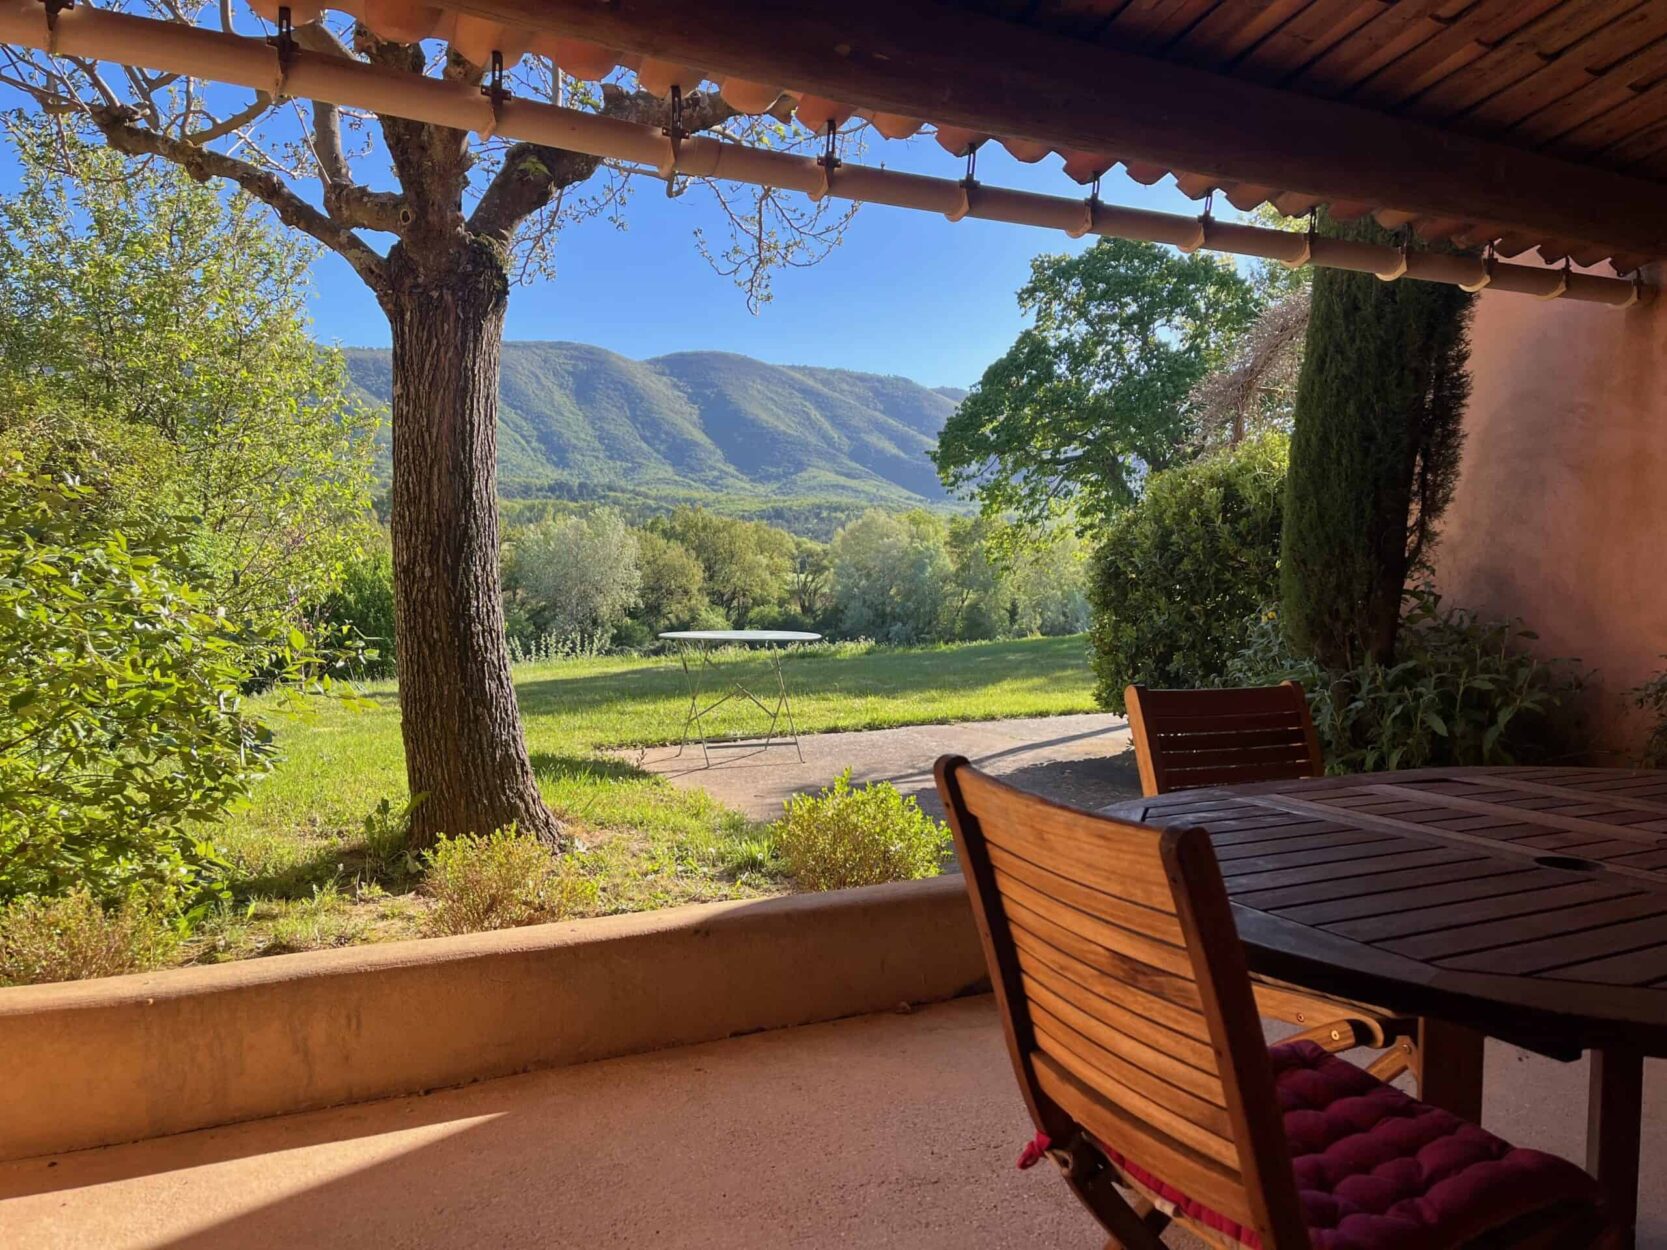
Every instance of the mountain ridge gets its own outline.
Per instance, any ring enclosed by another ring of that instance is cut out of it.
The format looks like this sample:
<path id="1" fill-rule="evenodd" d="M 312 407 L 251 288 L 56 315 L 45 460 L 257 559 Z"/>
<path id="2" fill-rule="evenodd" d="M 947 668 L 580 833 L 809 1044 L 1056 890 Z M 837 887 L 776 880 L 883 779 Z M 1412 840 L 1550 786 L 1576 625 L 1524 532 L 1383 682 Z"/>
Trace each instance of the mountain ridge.
<path id="1" fill-rule="evenodd" d="M 955 388 L 931 388 L 901 377 L 814 366 L 778 366 L 736 353 L 700 351 L 677 352 L 638 361 L 596 346 L 560 341 L 505 342 L 500 385 L 499 469 L 502 492 L 512 498 L 551 493 L 661 495 L 676 503 L 686 497 L 738 495 L 766 500 L 815 499 L 856 505 L 909 506 L 944 504 L 948 497 L 928 456 L 942 427 L 965 392 Z M 344 351 L 351 380 L 367 398 L 385 404 L 391 396 L 391 355 L 387 349 L 349 348 Z"/>

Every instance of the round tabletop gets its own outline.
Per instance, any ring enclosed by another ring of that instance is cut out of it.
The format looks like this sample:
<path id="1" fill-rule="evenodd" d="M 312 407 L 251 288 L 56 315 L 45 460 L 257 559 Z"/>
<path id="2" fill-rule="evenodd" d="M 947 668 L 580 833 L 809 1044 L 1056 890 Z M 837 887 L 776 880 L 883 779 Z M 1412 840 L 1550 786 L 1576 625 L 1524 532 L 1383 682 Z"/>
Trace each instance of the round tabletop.
<path id="1" fill-rule="evenodd" d="M 1667 1056 L 1667 771 L 1511 767 L 1438 769 L 1191 790 L 1111 804 L 1103 814 L 1156 825 L 1200 825 L 1211 833 L 1250 965 L 1267 975 L 1411 1014 L 1438 1016 L 1564 1060 L 1588 1047 L 1621 1042 L 1652 1055 Z"/>
<path id="2" fill-rule="evenodd" d="M 803 643 L 820 641 L 823 637 L 820 633 L 782 630 L 698 630 L 661 632 L 658 637 L 664 640 L 719 643 Z"/>

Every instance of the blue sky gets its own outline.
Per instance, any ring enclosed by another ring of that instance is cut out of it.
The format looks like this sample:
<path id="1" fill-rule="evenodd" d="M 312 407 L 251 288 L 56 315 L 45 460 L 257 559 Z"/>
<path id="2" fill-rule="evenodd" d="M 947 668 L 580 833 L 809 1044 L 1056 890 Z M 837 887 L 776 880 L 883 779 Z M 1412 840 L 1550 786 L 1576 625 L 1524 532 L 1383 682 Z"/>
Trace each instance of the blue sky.
<path id="1" fill-rule="evenodd" d="M 593 343 L 637 359 L 684 350 L 726 350 L 784 364 L 812 364 L 903 375 L 930 385 L 970 386 L 1012 341 L 1023 322 L 1014 297 L 1035 255 L 1086 246 L 1049 230 L 969 220 L 953 223 L 935 215 L 877 206 L 860 210 L 839 247 L 812 269 L 780 271 L 774 278 L 774 299 L 753 315 L 742 292 L 708 266 L 691 241 L 697 226 L 715 240 L 727 237 L 724 221 L 708 195 L 697 188 L 674 200 L 643 179 L 626 210 L 626 230 L 599 218 L 567 228 L 556 247 L 557 277 L 513 289 L 506 333 L 510 339 L 562 339 Z M 388 327 L 374 300 L 344 262 L 327 254 L 315 267 L 312 312 L 318 337 L 347 346 L 386 346 Z M 1062 173 L 1056 157 L 1025 166 L 991 143 L 980 153 L 978 176 L 982 182 L 1074 196 L 1084 192 Z M 861 160 L 949 178 L 960 177 L 964 165 L 927 137 L 905 142 L 872 141 Z M 1199 207 L 1167 182 L 1148 189 L 1115 170 L 1105 178 L 1101 195 L 1108 201 L 1195 214 Z M 0 193 L 15 186 L 15 164 L 8 145 L 0 144 Z"/>
<path id="2" fill-rule="evenodd" d="M 968 386 L 1009 346 L 1023 323 L 1015 298 L 1035 255 L 1086 246 L 1049 230 L 969 220 L 953 223 L 935 215 L 874 205 L 859 210 L 841 245 L 816 267 L 777 273 L 773 300 L 754 316 L 740 290 L 711 270 L 690 241 L 696 225 L 714 236 L 725 228 L 708 198 L 695 191 L 674 201 L 645 185 L 629 204 L 625 231 L 595 220 L 572 229 L 559 241 L 557 279 L 514 290 L 506 334 L 514 339 L 569 339 L 593 343 L 636 358 L 694 349 L 739 352 L 782 364 L 813 364 L 903 375 L 927 384 Z M 318 332 L 349 344 L 386 341 L 375 303 L 351 291 L 357 280 L 337 261 L 319 267 L 319 288 L 341 299 L 317 310 Z M 980 181 L 1062 194 L 1082 194 L 1051 159 L 1029 167 L 988 149 L 977 166 Z M 949 177 L 959 177 L 963 166 L 930 140 L 902 144 L 877 141 L 869 146 L 867 161 Z M 1108 201 L 1194 213 L 1199 209 L 1170 184 L 1147 189 L 1118 173 L 1105 178 L 1101 194 Z"/>

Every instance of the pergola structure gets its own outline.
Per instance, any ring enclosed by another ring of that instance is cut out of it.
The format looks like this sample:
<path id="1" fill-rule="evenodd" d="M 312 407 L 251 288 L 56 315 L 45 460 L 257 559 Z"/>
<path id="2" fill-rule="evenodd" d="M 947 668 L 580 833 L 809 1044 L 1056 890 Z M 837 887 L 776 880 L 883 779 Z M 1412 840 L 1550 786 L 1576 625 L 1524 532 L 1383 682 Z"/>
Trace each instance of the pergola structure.
<path id="1" fill-rule="evenodd" d="M 322 11 L 316 0 L 254 5 L 279 27 L 275 38 L 257 40 L 50 0 L 2 0 L 0 39 L 81 58 L 115 60 L 652 166 L 659 169 L 966 216 L 982 217 L 1326 265 L 1624 307 L 1644 295 L 1641 267 L 1667 254 L 1667 10 L 1646 0 L 850 0 L 832 6 L 741 0 L 693 5 L 683 0 L 345 0 L 333 5 L 389 40 L 448 39 L 454 53 L 494 73 L 531 53 L 584 80 L 631 68 L 641 85 L 676 99 L 711 81 L 733 108 L 759 113 L 791 107 L 800 124 L 831 139 L 822 159 L 770 152 L 630 123 L 430 77 L 392 72 L 296 47 L 286 32 Z M 1215 220 L 1206 197 L 1217 193 L 1241 210 L 1265 203 L 1296 217 L 1322 206 L 1468 250 L 1468 255 L 1375 247 Z M 940 145 L 970 161 L 966 178 L 929 179 L 839 162 L 832 134 L 856 116 L 893 139 L 931 127 Z M 1062 160 L 1066 175 L 1097 191 L 1083 198 L 1042 196 L 979 185 L 970 160 L 983 142 L 998 142 L 1021 161 Z M 1169 176 L 1207 207 L 1197 218 L 1118 208 L 1098 200 L 1097 179 L 1118 163 L 1141 183 Z M 1535 252 L 1537 263 L 1499 261 Z"/>

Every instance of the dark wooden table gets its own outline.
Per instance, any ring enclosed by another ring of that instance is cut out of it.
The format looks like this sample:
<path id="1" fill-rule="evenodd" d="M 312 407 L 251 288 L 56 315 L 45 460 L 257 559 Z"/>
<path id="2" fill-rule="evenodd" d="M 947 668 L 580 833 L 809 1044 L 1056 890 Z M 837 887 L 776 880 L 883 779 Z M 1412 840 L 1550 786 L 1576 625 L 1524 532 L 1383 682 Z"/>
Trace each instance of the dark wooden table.
<path id="1" fill-rule="evenodd" d="M 1426 1019 L 1421 1078 L 1424 1097 L 1478 1121 L 1481 1114 L 1482 1038 L 1489 1035 L 1567 1062 L 1591 1050 L 1587 1165 L 1604 1185 L 1619 1221 L 1636 1223 L 1643 1058 L 1667 1056 L 1667 771 L 1525 768 L 1478 768 L 1416 771 L 1187 791 L 1112 805 L 1105 814 L 1162 825 L 1202 825 L 1210 831 L 1254 971 Z"/>

